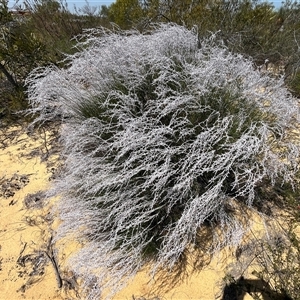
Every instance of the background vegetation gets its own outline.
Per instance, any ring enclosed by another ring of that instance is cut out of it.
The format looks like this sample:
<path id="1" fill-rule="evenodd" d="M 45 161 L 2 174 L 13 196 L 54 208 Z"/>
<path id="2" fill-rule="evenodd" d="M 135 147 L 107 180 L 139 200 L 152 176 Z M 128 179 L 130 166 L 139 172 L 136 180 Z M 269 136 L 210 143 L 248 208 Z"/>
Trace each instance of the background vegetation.
<path id="1" fill-rule="evenodd" d="M 280 9 L 276 10 L 272 4 L 263 1 L 251 0 L 212 1 L 204 0 L 191 1 L 171 0 L 118 0 L 109 6 L 93 7 L 88 4 L 79 9 L 69 9 L 66 3 L 53 0 L 28 0 L 23 7 L 16 7 L 13 12 L 9 10 L 6 0 L 0 0 L 0 29 L 2 38 L 0 43 L 1 105 L 1 117 L 17 118 L 14 113 L 27 107 L 25 78 L 34 68 L 52 63 L 62 66 L 66 63 L 64 53 L 74 53 L 75 37 L 86 29 L 101 26 L 112 28 L 114 23 L 122 29 L 136 28 L 141 31 L 147 30 L 150 23 L 155 22 L 172 22 L 192 28 L 196 26 L 200 37 L 208 36 L 212 32 L 218 32 L 219 36 L 231 50 L 253 58 L 257 67 L 264 66 L 285 74 L 286 83 L 295 95 L 300 95 L 299 70 L 300 4 L 295 1 L 285 1 Z"/>
<path id="2" fill-rule="evenodd" d="M 66 54 L 76 51 L 73 47 L 75 43 L 73 39 L 79 34 L 83 32 L 84 28 L 96 27 L 103 24 L 102 18 L 92 15 L 77 15 L 70 12 L 65 4 L 55 1 L 50 0 L 30 1 L 25 2 L 25 6 L 11 11 L 8 7 L 6 0 L 1 0 L 0 5 L 0 31 L 1 35 L 0 48 L 0 88 L 1 117 L 3 118 L 15 120 L 21 117 L 17 112 L 26 108 L 28 104 L 26 94 L 25 80 L 29 73 L 35 68 L 51 64 L 63 66 L 66 63 L 62 61 Z"/>

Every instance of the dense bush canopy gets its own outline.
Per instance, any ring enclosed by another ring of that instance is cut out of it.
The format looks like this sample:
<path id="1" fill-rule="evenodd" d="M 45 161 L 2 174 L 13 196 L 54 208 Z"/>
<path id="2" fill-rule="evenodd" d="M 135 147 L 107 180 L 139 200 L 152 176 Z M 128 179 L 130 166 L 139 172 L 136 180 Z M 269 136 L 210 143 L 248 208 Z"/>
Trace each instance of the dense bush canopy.
<path id="1" fill-rule="evenodd" d="M 83 247 L 71 261 L 76 273 L 85 274 L 85 287 L 90 298 L 98 297 L 100 291 L 91 274 L 95 275 L 101 286 L 119 287 L 124 276 L 133 274 L 150 259 L 155 260 L 155 267 L 174 267 L 189 244 L 196 244 L 199 229 L 204 226 L 221 226 L 223 236 L 214 242 L 210 250 L 215 252 L 221 244 L 239 243 L 243 233 L 242 227 L 229 208 L 232 200 L 252 207 L 256 194 L 256 187 L 267 179 L 273 184 L 280 182 L 293 184 L 299 152 L 299 145 L 288 140 L 287 135 L 299 123 L 299 112 L 298 103 L 283 86 L 283 80 L 270 77 L 253 68 L 253 63 L 240 55 L 232 54 L 215 36 L 199 41 L 196 29 L 192 30 L 173 24 L 154 26 L 152 31 L 144 34 L 133 31 L 113 32 L 101 29 L 87 31 L 77 46 L 80 51 L 69 57 L 69 66 L 64 69 L 50 67 L 36 70 L 27 80 L 32 111 L 39 114 L 36 120 L 45 122 L 60 117 L 63 123 L 61 138 L 64 147 L 65 165 L 60 179 L 55 182 L 52 192 L 60 196 L 59 211 L 62 222 L 58 236 L 75 237 L 83 242 Z"/>

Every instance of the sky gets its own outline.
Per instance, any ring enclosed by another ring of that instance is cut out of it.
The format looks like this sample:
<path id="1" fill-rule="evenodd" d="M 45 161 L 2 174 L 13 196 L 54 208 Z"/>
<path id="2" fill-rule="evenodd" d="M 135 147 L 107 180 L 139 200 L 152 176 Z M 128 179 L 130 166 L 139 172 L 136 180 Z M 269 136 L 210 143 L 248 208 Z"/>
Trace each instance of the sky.
<path id="1" fill-rule="evenodd" d="M 109 6 L 110 4 L 114 2 L 114 0 L 104 0 L 100 1 L 94 0 L 87 0 L 90 6 L 94 6 L 101 7 L 101 5 L 105 5 Z M 85 0 L 66 0 L 68 4 L 68 8 L 71 10 L 74 6 L 75 5 L 78 9 L 86 4 Z M 23 3 L 23 0 L 13 0 L 9 0 L 9 6 L 10 8 L 18 1 L 19 5 Z M 282 1 L 283 0 L 277 0 L 271 1 L 269 0 L 269 2 L 273 2 L 275 6 L 275 7 L 279 7 Z"/>

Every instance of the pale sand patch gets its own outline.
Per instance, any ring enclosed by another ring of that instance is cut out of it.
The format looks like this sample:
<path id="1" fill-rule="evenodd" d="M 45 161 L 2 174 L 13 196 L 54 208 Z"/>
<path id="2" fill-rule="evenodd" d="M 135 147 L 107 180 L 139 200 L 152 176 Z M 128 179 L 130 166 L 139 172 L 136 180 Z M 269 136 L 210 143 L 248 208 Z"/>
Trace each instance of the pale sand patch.
<path id="1" fill-rule="evenodd" d="M 0 141 L 3 145 L 0 150 L 0 282 L 0 299 L 10 300 L 19 299 L 82 299 L 73 288 L 75 284 L 75 279 L 72 272 L 68 270 L 67 261 L 79 244 L 61 241 L 54 246 L 52 253 L 57 263 L 63 286 L 59 288 L 55 269 L 49 258 L 49 242 L 53 233 L 53 229 L 57 228 L 59 220 L 53 218 L 50 212 L 54 201 L 48 203 L 35 206 L 35 199 L 38 204 L 43 201 L 42 193 L 39 197 L 34 198 L 35 193 L 46 190 L 49 186 L 49 180 L 53 175 L 56 167 L 57 153 L 53 152 L 43 132 L 29 135 L 19 128 L 12 128 L 2 133 Z M 226 274 L 228 265 L 236 260 L 234 249 L 223 249 L 220 254 L 212 259 L 207 258 L 207 264 L 200 268 L 192 268 L 195 263 L 200 263 L 203 258 L 194 253 L 188 257 L 187 265 L 177 278 L 167 273 L 152 280 L 146 267 L 113 299 L 156 299 L 175 300 L 202 299 L 206 300 L 222 299 L 223 278 Z M 253 229 L 256 235 L 262 234 L 264 226 L 257 215 L 253 220 Z M 252 299 L 251 295 L 245 295 L 243 299 Z M 250 278 L 251 270 L 246 273 Z M 6 139 L 5 136 L 11 134 L 10 138 Z M 32 194 L 32 198 L 25 198 Z"/>
<path id="2" fill-rule="evenodd" d="M 180 300 L 205 300 L 222 299 L 223 295 L 223 291 L 225 284 L 224 278 L 228 273 L 228 267 L 236 262 L 236 249 L 227 247 L 212 257 L 207 255 L 199 254 L 197 250 L 188 254 L 186 266 L 182 271 L 178 279 L 165 271 L 164 275 L 153 278 L 149 277 L 150 268 L 146 269 L 139 273 L 134 278 L 131 283 L 114 297 L 114 300 L 120 300 L 124 299 L 129 300 Z M 249 233 L 249 237 L 254 232 L 257 237 L 262 236 L 265 231 L 264 225 L 259 216 L 253 214 L 252 229 Z M 246 268 L 244 274 L 248 278 L 256 278 L 250 274 L 256 268 Z M 253 299 L 247 292 L 238 299 L 241 300 L 248 300 Z"/>
<path id="3" fill-rule="evenodd" d="M 49 180 L 53 174 L 57 157 L 51 150 L 50 146 L 45 144 L 45 136 L 43 132 L 28 135 L 22 127 L 15 127 L 8 129 L 2 129 L 0 139 L 2 146 L 0 150 L 0 254 L 0 299 L 12 300 L 17 299 L 68 299 L 65 291 L 58 288 L 54 267 L 47 255 L 48 247 L 52 232 L 51 225 L 53 220 L 50 211 L 52 203 L 41 203 L 46 200 L 41 197 L 28 199 L 27 208 L 23 200 L 28 196 L 47 189 L 49 185 Z"/>

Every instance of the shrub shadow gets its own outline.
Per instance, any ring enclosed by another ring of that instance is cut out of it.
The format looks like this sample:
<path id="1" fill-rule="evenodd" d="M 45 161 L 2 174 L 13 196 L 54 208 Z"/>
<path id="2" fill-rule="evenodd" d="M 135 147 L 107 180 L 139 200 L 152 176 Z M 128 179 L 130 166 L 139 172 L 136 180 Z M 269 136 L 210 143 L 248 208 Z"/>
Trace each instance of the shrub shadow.
<path id="1" fill-rule="evenodd" d="M 233 280 L 230 284 L 226 284 L 226 285 L 223 291 L 223 295 L 222 300 L 243 300 L 247 293 L 251 295 L 255 300 L 258 295 L 262 296 L 258 299 L 267 300 L 292 300 L 284 291 L 280 293 L 273 290 L 267 282 L 261 279 L 246 279 L 242 276 L 237 280 Z"/>

